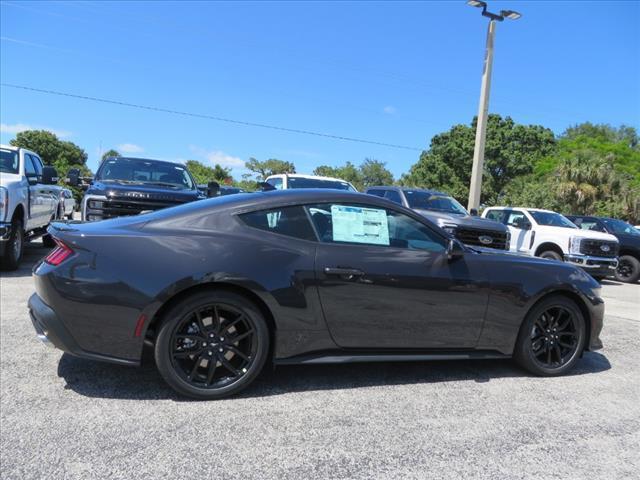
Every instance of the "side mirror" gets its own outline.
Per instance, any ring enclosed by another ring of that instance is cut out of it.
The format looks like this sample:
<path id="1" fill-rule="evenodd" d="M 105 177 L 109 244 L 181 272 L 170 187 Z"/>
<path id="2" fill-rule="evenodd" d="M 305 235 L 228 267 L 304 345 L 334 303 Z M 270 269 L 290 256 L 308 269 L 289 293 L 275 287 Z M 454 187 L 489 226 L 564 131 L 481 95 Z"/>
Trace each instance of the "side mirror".
<path id="1" fill-rule="evenodd" d="M 478 210 L 475 208 L 471 208 L 470 211 L 470 215 L 473 216 L 478 216 Z"/>
<path id="2" fill-rule="evenodd" d="M 68 184 L 71 186 L 78 187 L 80 183 L 80 173 L 79 169 L 70 169 L 68 172 L 66 182 Z"/>
<path id="3" fill-rule="evenodd" d="M 207 184 L 207 197 L 209 198 L 218 196 L 220 192 L 220 186 L 216 181 L 212 181 Z"/>
<path id="4" fill-rule="evenodd" d="M 55 185 L 58 181 L 58 176 L 57 172 L 55 168 L 51 166 L 43 166 L 42 178 L 41 183 L 48 185 Z"/>
<path id="5" fill-rule="evenodd" d="M 458 241 L 454 239 L 449 239 L 446 251 L 447 255 L 447 259 L 450 261 L 460 258 L 464 255 L 464 249 Z"/>

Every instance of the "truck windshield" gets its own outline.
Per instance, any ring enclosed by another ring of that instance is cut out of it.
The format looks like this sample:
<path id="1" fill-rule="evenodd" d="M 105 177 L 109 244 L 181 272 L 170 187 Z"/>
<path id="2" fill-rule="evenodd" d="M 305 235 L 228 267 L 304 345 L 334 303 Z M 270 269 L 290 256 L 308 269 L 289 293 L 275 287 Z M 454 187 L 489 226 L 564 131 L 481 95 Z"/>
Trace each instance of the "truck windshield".
<path id="1" fill-rule="evenodd" d="M 429 192 L 409 190 L 404 190 L 405 195 L 410 208 L 416 209 L 433 210 L 462 215 L 468 215 L 468 213 L 464 207 L 452 197 L 440 194 Z"/>
<path id="2" fill-rule="evenodd" d="M 13 174 L 17 174 L 19 170 L 19 156 L 17 151 L 8 150 L 0 149 L 0 172 L 5 173 Z"/>
<path id="3" fill-rule="evenodd" d="M 288 177 L 288 188 L 294 189 L 307 188 L 322 188 L 343 190 L 352 191 L 356 191 L 348 182 L 337 180 L 329 180 L 312 178 L 294 177 Z"/>
<path id="4" fill-rule="evenodd" d="M 114 158 L 105 160 L 99 169 L 96 175 L 96 180 L 106 182 L 110 181 L 114 182 L 136 184 L 143 184 L 165 186 L 172 188 L 189 189 L 195 189 L 194 184 L 186 168 L 182 165 L 145 159 Z"/>
<path id="5" fill-rule="evenodd" d="M 621 220 L 611 219 L 604 219 L 603 221 L 610 230 L 617 234 L 625 234 L 629 235 L 640 236 L 640 231 L 636 230 L 633 226 L 628 223 Z"/>
<path id="6" fill-rule="evenodd" d="M 568 228 L 576 229 L 578 227 L 565 217 L 557 213 L 553 212 L 548 212 L 528 210 L 529 214 L 533 217 L 537 224 L 544 226 L 550 226 Z"/>

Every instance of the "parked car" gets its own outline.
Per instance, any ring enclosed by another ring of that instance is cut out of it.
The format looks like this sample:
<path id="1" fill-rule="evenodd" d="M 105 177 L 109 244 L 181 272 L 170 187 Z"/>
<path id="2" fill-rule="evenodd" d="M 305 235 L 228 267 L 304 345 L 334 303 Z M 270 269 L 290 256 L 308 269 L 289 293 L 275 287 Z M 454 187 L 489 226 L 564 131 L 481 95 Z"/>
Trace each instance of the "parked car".
<path id="1" fill-rule="evenodd" d="M 415 211 L 370 195 L 329 190 L 295 190 L 218 197 L 134 217 L 92 223 L 54 224 L 49 229 L 60 246 L 34 268 L 35 293 L 28 302 L 32 321 L 40 339 L 77 356 L 127 365 L 140 365 L 144 344 L 153 345 L 157 368 L 167 383 L 181 394 L 210 400 L 234 394 L 251 384 L 266 363 L 289 364 L 454 359 L 515 358 L 520 365 L 539 376 L 561 375 L 572 369 L 584 351 L 602 348 L 600 338 L 604 309 L 600 286 L 592 277 L 572 265 L 489 250 L 469 249 Z"/>
<path id="2" fill-rule="evenodd" d="M 57 219 L 63 219 L 65 218 L 70 220 L 73 218 L 73 214 L 76 208 L 76 201 L 74 197 L 73 193 L 70 189 L 66 188 L 62 188 L 60 192 L 60 196 L 59 201 L 60 202 L 58 214 Z"/>
<path id="3" fill-rule="evenodd" d="M 569 262 L 584 269 L 597 279 L 601 279 L 614 273 L 618 265 L 619 242 L 615 236 L 606 233 L 581 230 L 567 218 L 558 213 L 548 210 L 529 208 L 497 207 L 491 207 L 484 210 L 482 217 L 505 223 L 511 231 L 511 251 L 552 260 Z"/>
<path id="4" fill-rule="evenodd" d="M 394 186 L 378 186 L 366 188 L 366 193 L 387 199 L 405 207 L 410 208 L 429 219 L 466 245 L 493 248 L 501 250 L 509 250 L 510 238 L 509 229 L 501 223 L 471 215 L 462 205 L 449 195 L 438 191 Z"/>
<path id="5" fill-rule="evenodd" d="M 27 149 L 4 145 L 0 145 L 0 263 L 3 269 L 14 270 L 18 268 L 22 257 L 25 242 L 41 236 L 46 246 L 53 246 L 53 241 L 46 233 L 46 228 L 57 215 L 59 203 L 60 187 L 56 185 L 58 178 L 55 168 L 44 165 L 38 154 Z"/>
<path id="6" fill-rule="evenodd" d="M 186 167 L 182 164 L 149 159 L 118 157 L 109 157 L 103 161 L 83 196 L 81 208 L 83 221 L 94 221 L 123 216 L 135 215 L 201 199 L 206 198 L 197 188 L 195 182 Z M 78 178 L 70 175 L 72 184 L 79 185 Z"/>
<path id="7" fill-rule="evenodd" d="M 640 279 L 640 232 L 628 223 L 617 219 L 601 217 L 585 216 L 567 216 L 570 220 L 583 230 L 609 233 L 617 238 L 620 246 L 619 251 L 618 266 L 614 273 L 615 278 L 619 281 L 624 282 L 634 283 Z"/>
<path id="8" fill-rule="evenodd" d="M 350 183 L 341 179 L 332 177 L 317 176 L 298 174 L 277 174 L 266 177 L 265 182 L 271 185 L 274 190 L 299 189 L 308 188 L 322 188 L 343 190 L 357 192 L 357 189 Z"/>
<path id="9" fill-rule="evenodd" d="M 241 193 L 247 193 L 244 189 L 238 187 L 234 187 L 230 186 L 220 185 L 216 182 L 211 182 L 208 184 L 198 184 L 197 187 L 202 194 L 206 196 L 220 196 Z M 212 186 L 215 191 L 211 193 Z M 211 184 L 216 184 L 214 186 Z"/>

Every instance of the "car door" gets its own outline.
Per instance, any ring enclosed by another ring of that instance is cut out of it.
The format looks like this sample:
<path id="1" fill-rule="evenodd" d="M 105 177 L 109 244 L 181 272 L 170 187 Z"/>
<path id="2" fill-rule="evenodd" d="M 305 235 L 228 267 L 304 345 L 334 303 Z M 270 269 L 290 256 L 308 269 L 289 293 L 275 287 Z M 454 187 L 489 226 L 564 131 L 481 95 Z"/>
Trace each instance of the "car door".
<path id="1" fill-rule="evenodd" d="M 25 175 L 28 182 L 28 219 L 26 229 L 30 230 L 39 226 L 42 225 L 42 219 L 45 209 L 44 201 L 43 200 L 39 181 L 37 168 L 30 154 L 24 153 L 24 163 Z"/>
<path id="2" fill-rule="evenodd" d="M 335 342 L 343 348 L 389 348 L 393 349 L 470 348 L 475 346 L 482 328 L 488 297 L 487 278 L 481 267 L 466 256 L 452 261 L 448 260 L 446 250 L 447 240 L 443 234 L 422 221 L 392 209 L 364 204 L 333 203 L 307 206 L 321 242 L 316 251 L 316 271 L 318 290 L 326 321 Z"/>
<path id="3" fill-rule="evenodd" d="M 39 219 L 38 226 L 42 226 L 47 225 L 57 211 L 59 190 L 54 185 L 46 185 L 42 183 L 43 165 L 42 161 L 36 155 L 28 154 L 30 158 L 36 174 L 36 183 L 30 187 L 34 193 L 36 200 L 35 210 Z"/>
<path id="4" fill-rule="evenodd" d="M 507 226 L 511 234 L 510 247 L 510 251 L 523 252 L 529 252 L 532 245 L 532 224 L 524 212 L 517 210 L 507 210 L 504 218 Z"/>

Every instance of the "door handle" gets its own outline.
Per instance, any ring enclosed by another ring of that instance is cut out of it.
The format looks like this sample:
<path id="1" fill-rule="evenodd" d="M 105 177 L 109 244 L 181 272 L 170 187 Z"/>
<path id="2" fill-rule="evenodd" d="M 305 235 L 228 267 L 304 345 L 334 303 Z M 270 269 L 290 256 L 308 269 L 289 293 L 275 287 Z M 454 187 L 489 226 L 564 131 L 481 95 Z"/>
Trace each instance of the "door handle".
<path id="1" fill-rule="evenodd" d="M 343 277 L 348 277 L 349 280 L 355 277 L 360 277 L 366 275 L 363 271 L 356 269 L 351 268 L 329 267 L 324 267 L 324 271 L 326 275 L 337 275 Z"/>

